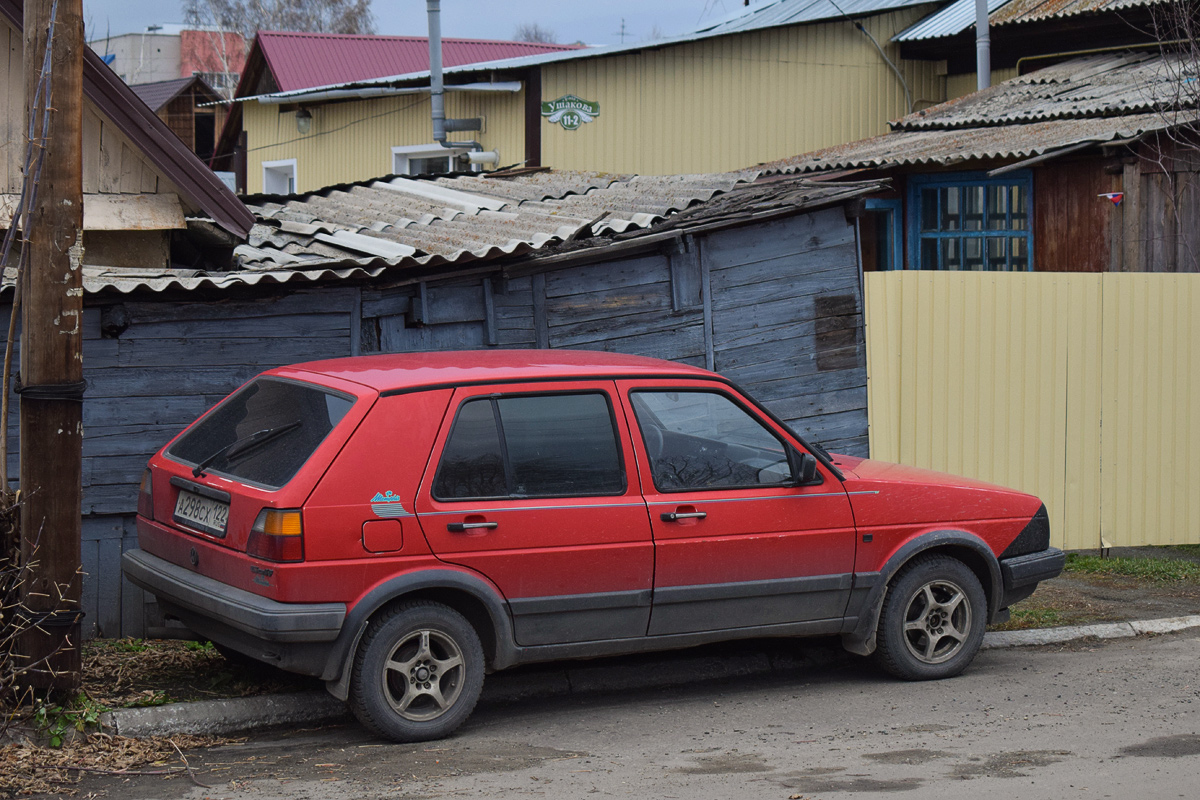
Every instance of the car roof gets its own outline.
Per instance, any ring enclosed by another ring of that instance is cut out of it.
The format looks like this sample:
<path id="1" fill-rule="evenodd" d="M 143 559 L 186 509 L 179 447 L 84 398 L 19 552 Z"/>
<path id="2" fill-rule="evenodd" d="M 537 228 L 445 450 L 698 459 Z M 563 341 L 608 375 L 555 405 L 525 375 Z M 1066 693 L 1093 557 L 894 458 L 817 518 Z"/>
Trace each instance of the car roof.
<path id="1" fill-rule="evenodd" d="M 313 380 L 315 376 L 325 376 L 358 383 L 382 392 L 424 387 L 501 382 L 540 381 L 551 379 L 630 377 L 650 377 L 711 378 L 714 374 L 702 369 L 659 359 L 604 352 L 560 349 L 449 351 L 361 356 L 302 363 L 271 370 L 269 374 Z"/>

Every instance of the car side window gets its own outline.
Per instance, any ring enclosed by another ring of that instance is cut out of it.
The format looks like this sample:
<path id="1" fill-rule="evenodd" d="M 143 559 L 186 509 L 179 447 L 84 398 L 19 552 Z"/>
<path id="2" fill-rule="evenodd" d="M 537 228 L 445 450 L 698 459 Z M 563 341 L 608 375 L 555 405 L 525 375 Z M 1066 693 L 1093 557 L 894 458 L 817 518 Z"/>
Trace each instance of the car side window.
<path id="1" fill-rule="evenodd" d="M 655 488 L 663 492 L 786 485 L 794 481 L 785 444 L 732 399 L 722 393 L 701 391 L 638 390 L 629 395 L 644 440 Z"/>
<path id="2" fill-rule="evenodd" d="M 550 497 L 622 495 L 626 489 L 626 480 L 617 437 L 615 419 L 608 397 L 600 392 L 586 393 L 502 396 L 468 400 L 460 408 L 445 447 L 433 485 L 433 496 L 440 501 L 509 497 Z"/>

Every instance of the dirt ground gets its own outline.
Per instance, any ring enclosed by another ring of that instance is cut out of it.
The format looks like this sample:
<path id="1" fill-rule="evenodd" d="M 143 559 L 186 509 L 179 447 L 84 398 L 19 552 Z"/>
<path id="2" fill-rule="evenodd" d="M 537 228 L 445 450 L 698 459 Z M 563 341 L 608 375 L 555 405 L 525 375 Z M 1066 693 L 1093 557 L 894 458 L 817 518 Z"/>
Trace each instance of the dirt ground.
<path id="1" fill-rule="evenodd" d="M 1129 578 L 1077 573 L 1066 573 L 1050 581 L 1042 582 L 1033 596 L 1013 608 L 1057 611 L 1053 626 L 1165 618 L 1200 614 L 1200 584 L 1184 582 L 1163 584 Z M 1191 550 L 1156 547 L 1152 548 L 1112 548 L 1108 554 L 1113 557 L 1184 559 L 1200 563 L 1200 555 Z M 1083 555 L 1098 555 L 1100 551 L 1085 551 Z"/>

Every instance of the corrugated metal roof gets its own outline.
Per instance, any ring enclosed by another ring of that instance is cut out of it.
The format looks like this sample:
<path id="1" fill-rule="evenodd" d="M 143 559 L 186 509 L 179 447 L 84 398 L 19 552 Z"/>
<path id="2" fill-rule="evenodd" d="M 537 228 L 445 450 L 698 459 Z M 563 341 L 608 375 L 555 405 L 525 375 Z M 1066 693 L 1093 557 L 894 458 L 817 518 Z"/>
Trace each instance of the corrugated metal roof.
<path id="1" fill-rule="evenodd" d="M 218 101 L 221 99 L 211 87 L 199 76 L 193 76 L 174 80 L 132 85 L 130 88 L 151 110 L 157 112 L 180 94 L 190 88 L 193 83 L 197 83 L 205 97 L 204 102 Z"/>
<path id="2" fill-rule="evenodd" d="M 761 170 L 728 173 L 658 177 L 613 176 L 596 173 L 547 172 L 508 178 L 461 176 L 418 181 L 396 179 L 347 185 L 302 196 L 249 198 L 258 218 L 248 244 L 236 248 L 237 269 L 225 273 L 188 270 L 139 270 L 84 266 L 84 291 L 129 293 L 223 289 L 264 284 L 307 283 L 371 278 L 419 267 L 454 269 L 507 256 L 564 248 L 603 248 L 615 233 L 625 232 L 621 238 L 678 227 L 695 228 L 742 221 L 781 210 L 792 211 L 835 203 L 880 189 L 882 182 L 850 183 L 815 182 L 793 177 L 777 177 L 754 183 Z M 5 274 L 4 291 L 11 287 L 12 270 Z"/>
<path id="3" fill-rule="evenodd" d="M 892 41 L 896 42 L 915 41 L 952 36 L 974 27 L 976 0 L 957 0 L 948 6 L 925 18 L 893 37 Z M 992 13 L 1011 0 L 988 0 L 989 26 Z"/>
<path id="4" fill-rule="evenodd" d="M 403 73 L 427 70 L 429 65 L 428 39 L 424 37 L 398 36 L 378 36 L 285 32 L 259 32 L 258 41 L 280 91 L 291 91 L 332 84 L 360 81 Z M 577 49 L 577 45 L 564 45 L 452 38 L 443 38 L 443 64 L 447 67 L 525 56 L 539 55 Z"/>
<path id="5" fill-rule="evenodd" d="M 726 17 L 707 24 L 697 29 L 696 33 L 708 33 L 718 35 L 846 17 L 859 17 L 931 2 L 931 0 L 774 0 L 774 2 L 762 2 L 741 9 Z"/>
<path id="6" fill-rule="evenodd" d="M 836 19 L 846 16 L 859 17 L 932 2 L 937 0 L 776 0 L 745 7 L 727 17 L 707 24 L 692 32 L 674 37 L 609 46 L 593 47 L 453 66 L 444 65 L 445 75 L 497 70 L 516 70 L 558 62 L 602 57 L 664 47 L 755 30 Z M 424 65 L 407 72 L 398 71 L 371 79 L 353 79 L 311 86 L 297 92 L 313 89 L 320 91 L 425 82 L 429 79 L 427 59 Z M 285 96 L 292 93 L 282 87 L 274 96 Z"/>
<path id="7" fill-rule="evenodd" d="M 1156 5 L 1171 0 L 988 0 L 989 26 L 1067 17 L 1083 14 L 1112 12 L 1138 7 Z M 954 3 L 924 19 L 893 37 L 892 41 L 900 42 L 926 40 L 953 36 L 973 28 L 975 20 L 975 0 L 956 0 Z"/>
<path id="8" fill-rule="evenodd" d="M 1158 113 L 1151 113 L 1109 118 L 1053 120 L 995 127 L 899 131 L 762 165 L 764 169 L 788 173 L 802 173 L 851 168 L 878 168 L 918 165 L 950 166 L 962 164 L 964 169 L 971 168 L 967 162 L 992 159 L 1028 158 L 1086 142 L 1105 142 L 1132 139 L 1149 132 L 1200 119 L 1200 114 L 1194 111 L 1168 117 Z"/>
<path id="9" fill-rule="evenodd" d="M 892 124 L 895 129 L 912 129 L 990 126 L 1041 120 L 1109 116 L 1139 113 L 1171 107 L 1181 98 L 1179 79 L 1188 76 L 1195 81 L 1196 67 L 1180 54 L 1161 55 L 1154 51 L 1130 51 L 1080 57 L 1021 76 L 906 117 Z"/>
<path id="10" fill-rule="evenodd" d="M 1001 25 L 1036 21 L 1053 18 L 1061 18 L 1085 14 L 1119 11 L 1131 8 L 1156 5 L 1175 0 L 1012 0 L 1006 6 L 988 19 L 991 25 Z"/>

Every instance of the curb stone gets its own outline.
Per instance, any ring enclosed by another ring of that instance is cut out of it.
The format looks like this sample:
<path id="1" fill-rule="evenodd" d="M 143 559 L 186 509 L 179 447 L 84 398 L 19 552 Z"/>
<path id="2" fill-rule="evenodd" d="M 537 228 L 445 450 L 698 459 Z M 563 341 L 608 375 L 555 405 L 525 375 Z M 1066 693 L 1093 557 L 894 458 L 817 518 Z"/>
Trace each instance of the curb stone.
<path id="1" fill-rule="evenodd" d="M 1076 626 L 1031 630 L 994 632 L 986 634 L 982 645 L 983 649 L 1062 643 L 1090 637 L 1103 639 L 1126 638 L 1148 633 L 1166 633 L 1200 626 L 1200 615 L 1180 617 Z"/>
<path id="2" fill-rule="evenodd" d="M 559 669 L 508 676 L 500 672 L 487 682 L 482 700 L 493 703 L 576 694 L 669 687 L 705 681 L 784 671 L 806 666 L 827 665 L 834 657 L 827 654 L 803 658 L 772 652 L 751 651 L 729 656 L 702 656 L 672 659 L 670 671 L 645 665 L 592 666 L 585 664 Z M 101 726 L 118 735 L 135 737 L 184 733 L 216 735 L 283 725 L 312 725 L 350 720 L 346 705 L 322 691 L 309 692 L 193 702 L 109 711 L 101 716 Z M 1160 634 L 1200 627 L 1200 615 L 1033 630 L 987 632 L 981 649 L 990 649 L 1063 643 L 1091 637 L 1103 639 L 1129 638 L 1142 634 Z"/>

